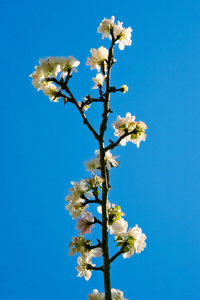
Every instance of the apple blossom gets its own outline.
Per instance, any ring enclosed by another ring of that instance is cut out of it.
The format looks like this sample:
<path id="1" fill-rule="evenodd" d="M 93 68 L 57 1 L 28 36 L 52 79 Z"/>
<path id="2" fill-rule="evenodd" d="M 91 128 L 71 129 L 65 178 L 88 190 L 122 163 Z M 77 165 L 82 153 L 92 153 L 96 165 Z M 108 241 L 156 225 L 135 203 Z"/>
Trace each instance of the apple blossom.
<path id="1" fill-rule="evenodd" d="M 126 234 L 128 225 L 127 221 L 125 221 L 121 216 L 120 219 L 115 221 L 114 223 L 113 221 L 113 224 L 109 226 L 110 232 L 110 234 L 114 234 L 116 238 L 118 236 L 124 235 Z"/>
<path id="2" fill-rule="evenodd" d="M 113 16 L 112 15 L 111 19 L 106 19 L 105 17 L 101 24 L 100 25 L 97 30 L 98 33 L 103 33 L 102 38 L 103 40 L 106 37 L 110 37 L 110 33 L 112 29 L 113 29 L 115 25 L 114 20 L 115 22 L 115 17 Z"/>
<path id="3" fill-rule="evenodd" d="M 146 137 L 145 130 L 147 127 L 143 121 L 136 122 L 135 117 L 128 113 L 124 119 L 118 116 L 116 121 L 112 124 L 115 130 L 114 134 L 119 139 L 115 142 L 105 136 L 108 123 L 109 114 L 113 112 L 110 101 L 110 97 L 112 93 L 120 92 L 124 93 L 128 91 L 127 85 L 122 85 L 120 89 L 111 85 L 111 69 L 115 61 L 114 56 L 114 45 L 119 44 L 120 51 L 132 44 L 131 37 L 132 31 L 131 27 L 124 28 L 122 22 L 115 23 L 115 17 L 113 16 L 109 19 L 104 18 L 97 30 L 102 36 L 102 40 L 106 37 L 112 40 L 109 50 L 102 46 L 97 49 L 91 48 L 91 57 L 87 58 L 86 64 L 92 69 L 96 69 L 99 73 L 93 79 L 95 84 L 92 89 L 99 89 L 99 97 L 95 98 L 89 94 L 81 102 L 76 99 L 72 90 L 68 85 L 72 72 L 76 72 L 80 62 L 72 56 L 64 57 L 49 57 L 39 60 L 39 65 L 35 66 L 35 70 L 30 76 L 32 79 L 32 83 L 36 89 L 41 90 L 49 97 L 50 101 L 57 102 L 60 98 L 64 99 L 64 104 L 69 103 L 73 104 L 81 115 L 83 122 L 93 135 L 100 148 L 94 152 L 96 157 L 85 163 L 87 170 L 92 172 L 92 177 L 80 180 L 80 182 L 71 182 L 72 186 L 69 190 L 70 193 L 64 198 L 68 203 L 65 207 L 69 212 L 73 219 L 77 218 L 76 229 L 79 230 L 79 237 L 73 237 L 69 245 L 69 256 L 73 256 L 78 253 L 81 253 L 77 260 L 78 264 L 76 268 L 79 277 L 85 277 L 86 281 L 90 279 L 92 270 L 103 272 L 104 280 L 105 293 L 99 293 L 97 289 L 93 290 L 93 294 L 88 294 L 88 300 L 126 300 L 120 290 L 115 289 L 111 289 L 110 278 L 110 264 L 122 253 L 124 258 L 129 258 L 135 253 L 140 253 L 146 246 L 146 236 L 137 225 L 127 231 L 128 223 L 123 219 L 124 214 L 119 205 L 111 204 L 108 200 L 111 187 L 110 182 L 110 169 L 119 166 L 119 162 L 116 160 L 118 156 L 113 156 L 110 151 L 116 148 L 120 144 L 124 146 L 129 141 L 135 144 L 139 147 L 141 141 L 145 141 Z M 102 120 L 100 126 L 93 127 L 84 113 L 94 102 L 98 102 L 98 105 L 103 105 Z M 92 241 L 84 238 L 84 234 L 91 233 L 91 228 L 97 223 L 101 224 L 102 234 L 102 240 L 97 238 L 98 243 L 93 246 Z M 114 235 L 117 246 L 122 248 L 110 258 L 108 244 L 109 240 L 108 236 L 108 232 Z M 102 215 L 100 220 L 87 211 L 89 204 L 98 204 L 97 211 Z M 90 261 L 95 257 L 99 257 L 103 255 L 103 265 L 98 267 Z M 103 86 L 105 80 L 106 89 L 103 92 Z M 106 145 L 108 139 L 110 144 Z M 99 176 L 94 172 L 98 172 Z"/>
<path id="4" fill-rule="evenodd" d="M 93 292 L 93 294 L 89 294 L 88 296 L 88 300 L 105 300 L 105 294 L 103 293 L 99 293 L 97 289 L 94 289 Z M 111 292 L 112 300 L 129 300 L 125 298 L 124 299 L 123 292 L 119 291 L 121 290 L 111 289 Z"/>
<path id="5" fill-rule="evenodd" d="M 65 209 L 69 211 L 69 212 L 72 217 L 72 219 L 75 219 L 80 216 L 84 213 L 86 208 L 90 206 L 88 205 L 83 205 L 83 203 L 82 202 L 78 203 L 69 202 L 69 204 L 65 205 Z"/>
<path id="6" fill-rule="evenodd" d="M 49 83 L 45 85 L 41 85 L 41 87 L 39 89 L 43 91 L 46 96 L 49 96 L 50 101 L 57 102 L 58 102 L 59 97 L 58 94 L 58 88 L 53 84 L 49 82 L 47 82 Z"/>
<path id="7" fill-rule="evenodd" d="M 77 253 L 80 253 L 82 258 L 84 259 L 88 256 L 88 252 L 89 253 L 91 257 L 99 257 L 103 254 L 102 252 L 102 248 L 100 247 L 96 247 L 95 249 L 91 249 L 91 242 L 90 240 L 86 240 L 83 236 L 79 236 L 76 238 L 77 237 L 72 237 L 72 242 L 70 242 L 69 247 L 69 256 L 73 256 Z"/>
<path id="8" fill-rule="evenodd" d="M 135 116 L 131 116 L 130 112 L 126 114 L 126 118 L 122 118 L 119 116 L 117 117 L 117 121 L 115 121 L 112 125 L 116 132 L 113 134 L 119 138 L 126 133 L 131 133 L 131 134 L 127 136 L 120 141 L 121 146 L 125 146 L 128 141 L 133 142 L 131 143 L 137 144 L 138 149 L 139 147 L 140 140 L 145 141 L 146 135 L 144 130 L 148 128 L 144 122 L 138 121 L 140 122 L 135 122 Z"/>
<path id="9" fill-rule="evenodd" d="M 95 78 L 92 79 L 95 83 L 94 87 L 91 89 L 95 89 L 100 88 L 103 86 L 104 79 L 105 81 L 105 76 L 100 73 L 98 73 Z"/>
<path id="10" fill-rule="evenodd" d="M 106 70 L 106 65 L 107 67 L 106 61 L 108 58 L 108 50 L 102 46 L 100 48 L 96 49 L 92 48 L 90 51 L 91 53 L 91 57 L 88 58 L 86 64 L 87 65 L 91 67 L 91 69 L 97 69 L 98 73 L 102 67 Z"/>
<path id="11" fill-rule="evenodd" d="M 77 67 L 78 67 L 80 63 L 81 62 L 77 60 L 72 56 L 67 57 L 69 58 L 61 57 L 60 60 L 60 66 L 62 73 L 61 72 L 61 77 L 63 77 L 67 75 L 69 75 L 73 72 L 72 71 L 78 72 L 76 68 Z"/>
<path id="12" fill-rule="evenodd" d="M 100 169 L 100 151 L 98 150 L 95 151 L 96 157 L 85 163 L 88 171 L 91 171 L 93 174 L 95 171 Z M 105 161 L 107 169 L 109 170 L 113 167 L 118 167 L 119 163 L 119 162 L 115 160 L 118 156 L 113 156 L 109 150 L 105 152 Z"/>
<path id="13" fill-rule="evenodd" d="M 84 276 L 87 281 L 89 280 L 92 274 L 91 275 L 91 270 L 90 270 L 87 268 L 88 264 L 92 266 L 95 266 L 95 264 L 91 264 L 91 258 L 92 258 L 90 254 L 87 254 L 84 258 L 80 257 L 78 257 L 77 262 L 78 262 L 78 266 L 74 268 L 78 271 L 78 273 L 77 277 L 81 277 Z"/>
<path id="14" fill-rule="evenodd" d="M 84 234 L 83 235 L 87 233 L 91 233 L 91 228 L 94 227 L 93 221 L 94 223 L 94 218 L 91 213 L 87 212 L 85 212 L 82 217 L 78 218 L 76 228 L 78 230 L 80 230 L 80 234 Z"/>
<path id="15" fill-rule="evenodd" d="M 129 300 L 125 298 L 124 299 L 123 292 L 122 291 L 114 289 L 111 289 L 112 300 Z"/>
<path id="16" fill-rule="evenodd" d="M 122 85 L 121 87 L 122 93 L 126 93 L 128 90 L 128 86 L 126 85 Z"/>
<path id="17" fill-rule="evenodd" d="M 131 27 L 126 28 L 128 29 L 122 27 L 123 22 L 119 22 L 118 20 L 118 24 L 114 27 L 114 35 L 117 39 L 116 43 L 119 43 L 119 48 L 120 50 L 124 50 L 125 45 L 127 46 L 131 46 L 132 43 L 131 38 L 131 34 L 132 30 Z"/>
<path id="18" fill-rule="evenodd" d="M 80 197 L 87 193 L 87 191 L 86 180 L 81 180 L 80 183 L 76 182 L 71 182 L 71 184 L 75 187 L 73 187 L 68 190 L 72 193 L 70 195 L 66 196 L 65 200 L 70 202 L 77 203 L 83 202 L 83 199 Z"/>
<path id="19" fill-rule="evenodd" d="M 93 292 L 93 294 L 88 294 L 88 300 L 105 300 L 105 294 L 103 293 L 99 293 L 97 289 L 94 289 Z"/>

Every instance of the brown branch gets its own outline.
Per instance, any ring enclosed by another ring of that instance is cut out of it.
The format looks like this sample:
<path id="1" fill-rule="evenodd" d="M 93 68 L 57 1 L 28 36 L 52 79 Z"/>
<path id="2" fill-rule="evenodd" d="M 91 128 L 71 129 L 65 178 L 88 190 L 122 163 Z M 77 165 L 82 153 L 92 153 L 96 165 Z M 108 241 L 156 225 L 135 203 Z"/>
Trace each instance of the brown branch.
<path id="1" fill-rule="evenodd" d="M 51 81 L 55 83 L 61 87 L 63 91 L 64 89 L 69 95 L 71 97 L 70 102 L 74 104 L 77 108 L 81 115 L 83 119 L 83 123 L 86 124 L 89 129 L 93 134 L 96 140 L 97 139 L 99 142 L 99 136 L 87 119 L 82 109 L 79 105 L 72 93 L 66 84 L 61 81 L 60 81 L 55 78 L 48 78 L 47 81 Z"/>
<path id="2" fill-rule="evenodd" d="M 108 146 L 104 148 L 106 152 L 107 151 L 111 149 L 113 149 L 120 144 L 121 140 L 122 140 L 126 137 L 131 134 L 136 134 L 137 132 L 135 129 L 134 130 L 130 132 L 126 132 L 115 142 L 110 142 L 112 143 Z"/>
<path id="3" fill-rule="evenodd" d="M 123 253 L 123 250 L 127 244 L 126 241 L 124 244 L 118 252 L 113 256 L 112 257 L 110 260 L 110 263 L 112 263 L 117 257 Z"/>
<path id="4" fill-rule="evenodd" d="M 104 267 L 103 266 L 97 267 L 95 267 L 89 264 L 88 263 L 86 268 L 89 270 L 100 271 L 102 271 L 103 273 Z"/>

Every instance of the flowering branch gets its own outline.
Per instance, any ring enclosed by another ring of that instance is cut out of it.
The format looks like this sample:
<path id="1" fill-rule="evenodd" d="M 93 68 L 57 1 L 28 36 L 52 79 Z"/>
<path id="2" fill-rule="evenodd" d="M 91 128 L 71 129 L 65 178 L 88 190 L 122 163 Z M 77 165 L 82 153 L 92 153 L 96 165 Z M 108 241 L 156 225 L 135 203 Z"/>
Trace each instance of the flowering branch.
<path id="1" fill-rule="evenodd" d="M 93 266 L 89 264 L 86 266 L 88 270 L 101 271 L 103 272 L 104 268 L 103 266 L 99 267 L 97 267 Z"/>
<path id="2" fill-rule="evenodd" d="M 115 44 L 118 44 L 120 50 L 124 50 L 124 47 L 132 45 L 131 36 L 132 29 L 123 27 L 121 22 L 115 23 L 115 18 L 111 16 L 111 19 L 104 19 L 96 31 L 103 34 L 101 38 L 110 37 L 111 43 L 109 50 L 102 46 L 97 49 L 91 49 L 91 57 L 88 58 L 86 64 L 98 72 L 96 76 L 93 80 L 95 84 L 91 89 L 98 89 L 99 97 L 95 98 L 88 94 L 82 102 L 78 102 L 68 87 L 68 83 L 72 76 L 73 71 L 77 72 L 76 68 L 81 63 L 72 56 L 66 57 L 51 57 L 39 60 L 40 65 L 35 67 L 35 71 L 30 75 L 34 87 L 42 91 L 51 101 L 56 102 L 62 97 L 65 105 L 68 101 L 75 105 L 81 115 L 83 122 L 93 134 L 94 138 L 98 141 L 99 149 L 95 151 L 96 157 L 86 163 L 87 170 L 92 172 L 92 177 L 80 180 L 80 182 L 71 182 L 72 186 L 69 190 L 71 193 L 64 198 L 68 203 L 65 207 L 69 212 L 73 219 L 77 219 L 76 228 L 79 232 L 78 237 L 73 237 L 69 247 L 69 255 L 72 256 L 79 252 L 77 269 L 79 278 L 84 276 L 86 280 L 89 280 L 93 271 L 102 271 L 104 276 L 104 282 L 105 294 L 99 293 L 96 289 L 88 297 L 89 300 L 97 300 L 101 299 L 108 300 L 126 300 L 121 291 L 115 289 L 111 289 L 110 274 L 110 265 L 121 253 L 125 259 L 144 250 L 146 237 L 137 225 L 127 232 L 128 224 L 122 217 L 124 215 L 119 205 L 111 204 L 108 200 L 108 194 L 111 188 L 109 181 L 109 170 L 114 167 L 118 167 L 119 163 L 110 151 L 120 144 L 125 146 L 127 142 L 131 142 L 139 147 L 140 142 L 145 140 L 146 136 L 145 131 L 147 127 L 145 123 L 140 121 L 136 123 L 135 118 L 136 117 L 127 112 L 125 119 L 118 116 L 116 120 L 112 125 L 115 130 L 114 135 L 118 137 L 116 143 L 109 139 L 110 143 L 106 148 L 104 144 L 104 138 L 107 127 L 109 113 L 114 112 L 109 108 L 110 94 L 119 91 L 123 93 L 128 92 L 128 88 L 125 84 L 118 88 L 110 86 L 111 69 L 115 61 L 113 53 Z M 88 120 L 84 112 L 94 102 L 103 103 L 103 111 L 99 134 L 95 130 Z M 92 229 L 96 223 L 101 225 L 102 229 L 102 242 L 97 238 L 98 244 L 92 247 L 91 240 L 85 238 L 85 234 L 90 234 Z M 121 248 L 116 254 L 109 258 L 108 239 L 108 232 L 115 235 L 115 240 Z M 95 203 L 100 205 L 97 208 L 98 213 L 102 214 L 102 220 L 100 220 L 87 211 L 89 205 Z M 103 266 L 97 267 L 91 261 L 93 257 L 99 257 L 103 255 Z M 56 78 L 61 71 L 60 80 Z M 95 174 L 100 171 L 100 176 Z"/>
<path id="3" fill-rule="evenodd" d="M 74 103 L 73 104 L 76 106 L 80 113 L 83 119 L 83 123 L 86 124 L 89 129 L 93 134 L 95 138 L 95 139 L 99 140 L 99 136 L 87 119 L 83 111 L 79 105 L 78 104 L 75 98 L 70 90 L 67 85 L 66 85 L 68 81 L 65 83 L 64 83 L 61 81 L 59 81 L 55 78 L 50 78 L 46 80 L 54 82 L 62 88 L 62 90 L 64 90 L 68 93 L 71 98 L 68 98 L 67 96 L 68 102 Z"/>
<path id="4" fill-rule="evenodd" d="M 126 241 L 124 244 L 118 252 L 114 255 L 112 257 L 110 260 L 110 263 L 112 263 L 116 258 L 122 254 L 123 254 L 123 251 L 127 244 Z"/>
<path id="5" fill-rule="evenodd" d="M 126 137 L 132 134 L 137 134 L 137 131 L 134 129 L 133 131 L 129 132 L 126 131 L 116 142 L 112 142 L 111 140 L 110 146 L 109 144 L 106 148 L 105 146 L 105 151 L 107 151 L 111 149 L 112 151 L 115 147 L 119 146 L 121 141 Z"/>
<path id="6" fill-rule="evenodd" d="M 90 200 L 84 195 L 82 195 L 81 198 L 85 200 L 85 203 L 82 203 L 85 205 L 90 203 L 94 203 L 101 204 L 102 202 L 98 197 L 94 195 L 95 199 L 96 200 Z"/>

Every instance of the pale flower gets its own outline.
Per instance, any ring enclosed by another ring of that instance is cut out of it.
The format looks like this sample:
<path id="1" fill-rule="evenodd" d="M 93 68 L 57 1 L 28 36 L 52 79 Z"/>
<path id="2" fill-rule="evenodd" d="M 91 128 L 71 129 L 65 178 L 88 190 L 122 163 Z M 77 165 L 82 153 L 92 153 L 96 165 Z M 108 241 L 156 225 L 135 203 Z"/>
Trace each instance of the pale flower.
<path id="1" fill-rule="evenodd" d="M 138 123 L 137 121 L 136 127 L 137 133 L 135 134 L 131 134 L 130 142 L 131 142 L 137 145 L 138 149 L 141 141 L 145 141 L 146 138 L 145 129 L 148 129 L 147 125 L 144 122 L 140 121 Z"/>
<path id="2" fill-rule="evenodd" d="M 103 293 L 99 293 L 97 289 L 94 289 L 93 292 L 93 294 L 88 294 L 88 300 L 105 300 L 105 294 Z"/>
<path id="3" fill-rule="evenodd" d="M 114 234 L 117 238 L 117 236 L 125 235 L 127 232 L 128 223 L 129 222 L 125 221 L 121 216 L 120 219 L 115 221 L 112 225 L 109 226 L 110 232 L 110 234 Z"/>
<path id="4" fill-rule="evenodd" d="M 94 227 L 93 221 L 94 223 L 94 218 L 91 213 L 87 212 L 85 212 L 82 217 L 78 218 L 76 228 L 78 230 L 80 230 L 80 234 L 84 234 L 83 235 L 87 233 L 91 233 L 91 228 Z"/>
<path id="5" fill-rule="evenodd" d="M 97 289 L 95 289 L 94 291 L 93 289 L 93 294 L 89 294 L 88 296 L 88 300 L 105 300 L 105 293 L 99 293 Z M 124 293 L 119 290 L 115 289 L 111 289 L 112 300 L 127 300 L 129 299 L 124 298 L 123 294 Z"/>
<path id="6" fill-rule="evenodd" d="M 98 73 L 102 67 L 105 69 L 106 69 L 107 63 L 106 65 L 106 61 L 108 58 L 108 50 L 102 46 L 100 48 L 96 49 L 94 49 L 94 48 L 90 50 L 91 54 L 91 57 L 88 58 L 86 64 L 87 66 L 88 64 L 91 68 L 92 69 L 97 69 Z"/>
<path id="7" fill-rule="evenodd" d="M 126 85 L 122 85 L 121 87 L 122 93 L 126 93 L 128 90 L 128 86 Z"/>
<path id="8" fill-rule="evenodd" d="M 77 67 L 78 67 L 80 63 L 81 62 L 77 60 L 72 56 L 67 57 L 69 58 L 61 57 L 60 60 L 61 71 L 62 71 L 61 77 L 63 77 L 67 75 L 69 75 L 73 72 L 72 71 L 78 72 L 76 68 Z"/>
<path id="9" fill-rule="evenodd" d="M 49 97 L 50 101 L 57 102 L 58 102 L 59 97 L 58 94 L 58 88 L 53 84 L 49 82 L 47 82 L 49 83 L 45 85 L 41 85 L 41 87 L 39 89 L 43 91 L 45 95 Z"/>
<path id="10" fill-rule="evenodd" d="M 117 167 L 119 164 L 119 162 L 115 160 L 118 156 L 113 156 L 109 150 L 107 152 L 106 150 L 105 156 L 105 160 L 107 169 L 109 170 L 113 167 Z M 96 157 L 99 161 L 99 166 L 100 164 L 100 152 L 101 151 L 97 150 L 95 151 Z"/>
<path id="11" fill-rule="evenodd" d="M 97 247 L 97 248 L 91 250 L 90 252 L 92 257 L 99 257 L 103 255 L 103 251 L 101 247 Z"/>
<path id="12" fill-rule="evenodd" d="M 131 133 L 120 141 L 121 146 L 125 146 L 128 141 L 133 142 L 131 143 L 137 144 L 137 147 L 139 147 L 140 140 L 145 141 L 146 135 L 144 130 L 148 128 L 144 122 L 138 121 L 140 122 L 135 122 L 135 116 L 131 116 L 130 112 L 126 114 L 126 118 L 122 118 L 119 116 L 117 117 L 117 121 L 115 121 L 112 125 L 116 132 L 113 134 L 119 138 L 126 133 Z"/>
<path id="13" fill-rule="evenodd" d="M 95 171 L 96 170 L 100 169 L 100 162 L 99 158 L 95 158 L 93 159 L 92 159 L 89 161 L 85 163 L 86 167 L 87 172 L 88 171 L 91 171 L 93 175 Z"/>
<path id="14" fill-rule="evenodd" d="M 88 171 L 91 171 L 94 175 L 95 170 L 100 170 L 101 165 L 100 164 L 100 151 L 98 150 L 95 151 L 96 157 L 85 163 Z M 109 150 L 105 152 L 105 160 L 107 169 L 109 170 L 113 167 L 117 167 L 119 164 L 119 162 L 115 160 L 118 156 L 113 156 Z"/>
<path id="15" fill-rule="evenodd" d="M 117 39 L 116 43 L 119 43 L 119 48 L 120 50 L 124 50 L 125 45 L 128 46 L 130 46 L 132 43 L 131 38 L 131 34 L 132 30 L 131 27 L 126 28 L 128 29 L 122 27 L 123 22 L 119 22 L 118 20 L 118 24 L 114 26 L 114 35 L 118 40 Z"/>
<path id="16" fill-rule="evenodd" d="M 100 247 L 98 247 L 94 249 L 90 249 L 91 243 L 91 241 L 90 240 L 86 240 L 83 236 L 79 236 L 76 238 L 77 237 L 72 237 L 72 242 L 70 242 L 69 249 L 69 256 L 73 256 L 77 253 L 80 253 L 83 260 L 87 258 L 88 257 L 88 253 L 91 257 L 99 257 L 103 255 L 102 248 Z"/>
<path id="17" fill-rule="evenodd" d="M 95 78 L 92 79 L 95 83 L 94 87 L 91 89 L 97 89 L 98 87 L 102 87 L 103 85 L 104 79 L 105 81 L 105 76 L 100 73 L 98 73 Z"/>
<path id="18" fill-rule="evenodd" d="M 75 187 L 73 187 L 68 190 L 72 193 L 70 195 L 66 196 L 65 200 L 69 202 L 76 203 L 84 202 L 82 201 L 84 200 L 80 197 L 83 196 L 85 194 L 87 194 L 87 191 L 86 180 L 81 180 L 79 184 L 79 182 L 71 182 L 71 184 Z"/>
<path id="19" fill-rule="evenodd" d="M 128 247 L 131 249 L 127 252 L 122 254 L 124 258 L 129 258 L 135 253 L 141 253 L 141 251 L 143 251 L 146 246 L 146 242 L 145 241 L 147 237 L 146 236 L 143 232 L 142 234 L 142 229 L 137 226 L 139 225 L 136 225 L 136 226 L 128 231 L 127 236 L 127 241 Z"/>
<path id="20" fill-rule="evenodd" d="M 115 22 L 115 17 L 113 16 L 112 15 L 111 19 L 106 19 L 105 17 L 101 24 L 100 25 L 97 30 L 98 33 L 102 33 L 103 35 L 102 34 L 102 39 L 104 39 L 106 37 L 110 37 L 110 33 L 112 29 L 113 29 L 115 25 L 114 20 Z"/>
<path id="21" fill-rule="evenodd" d="M 125 298 L 124 299 L 123 292 L 122 291 L 114 289 L 111 289 L 112 300 L 129 300 Z"/>
<path id="22" fill-rule="evenodd" d="M 95 266 L 95 264 L 91 264 L 91 258 L 92 258 L 90 254 L 89 254 L 83 259 L 82 257 L 78 257 L 77 262 L 78 262 L 78 266 L 74 268 L 78 271 L 78 273 L 77 277 L 81 277 L 84 276 L 87 281 L 90 279 L 91 275 L 91 270 L 88 270 L 87 267 L 88 264 L 94 266 Z"/>
<path id="23" fill-rule="evenodd" d="M 69 204 L 65 205 L 65 209 L 69 211 L 69 212 L 72 217 L 72 219 L 75 219 L 80 216 L 84 213 L 86 208 L 90 206 L 88 205 L 89 204 L 85 205 L 84 206 L 82 202 L 78 203 L 69 202 Z M 82 198 L 81 200 L 83 201 Z"/>
<path id="24" fill-rule="evenodd" d="M 43 85 L 48 84 L 46 83 L 48 82 L 44 81 L 45 77 L 45 75 L 43 71 L 37 68 L 39 67 L 35 66 L 35 71 L 28 77 L 30 77 L 32 78 L 32 82 L 31 82 L 34 87 L 39 90 L 41 89 L 41 85 Z"/>

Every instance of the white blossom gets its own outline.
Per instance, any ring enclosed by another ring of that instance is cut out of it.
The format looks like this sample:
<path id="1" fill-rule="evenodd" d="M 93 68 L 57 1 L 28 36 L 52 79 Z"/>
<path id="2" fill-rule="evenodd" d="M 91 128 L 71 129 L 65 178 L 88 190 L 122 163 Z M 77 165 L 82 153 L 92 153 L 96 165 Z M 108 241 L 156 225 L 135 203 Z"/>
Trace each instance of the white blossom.
<path id="1" fill-rule="evenodd" d="M 85 163 L 88 171 L 92 171 L 93 174 L 96 170 L 100 169 L 101 165 L 100 164 L 100 151 L 98 150 L 95 151 L 96 157 Z M 118 167 L 119 163 L 119 162 L 115 160 L 118 156 L 113 156 L 109 150 L 105 152 L 105 161 L 107 169 L 109 170 L 113 167 Z"/>
<path id="2" fill-rule="evenodd" d="M 80 216 L 85 212 L 85 209 L 89 207 L 88 203 L 87 205 L 83 205 L 82 202 L 78 203 L 69 202 L 69 204 L 65 205 L 65 209 L 69 211 L 69 212 L 72 217 L 72 219 L 75 219 Z"/>
<path id="3" fill-rule="evenodd" d="M 131 249 L 127 252 L 122 254 L 124 258 L 129 258 L 135 253 L 141 253 L 141 251 L 143 251 L 146 246 L 146 242 L 145 241 L 147 237 L 146 236 L 143 232 L 142 234 L 142 229 L 137 226 L 139 225 L 136 225 L 136 226 L 129 230 L 127 234 L 128 242 L 128 247 Z"/>
<path id="4" fill-rule="evenodd" d="M 137 145 L 138 149 L 141 140 L 144 141 L 146 137 L 145 130 L 146 129 L 148 128 L 144 122 L 138 121 L 140 122 L 135 122 L 135 116 L 131 116 L 130 112 L 126 114 L 126 118 L 122 118 L 119 116 L 117 117 L 117 121 L 115 121 L 112 125 L 116 132 L 113 134 L 119 138 L 125 133 L 133 132 L 127 136 L 120 141 L 121 146 L 125 146 L 128 141 L 129 141 Z"/>
<path id="5" fill-rule="evenodd" d="M 87 171 L 91 171 L 94 175 L 95 170 L 101 169 L 100 168 L 100 162 L 99 158 L 95 157 L 97 158 L 92 159 L 89 161 L 85 163 Z"/>
<path id="6" fill-rule="evenodd" d="M 121 216 L 120 219 L 115 221 L 112 225 L 109 226 L 110 232 L 110 234 L 114 234 L 115 236 L 116 237 L 121 235 L 125 235 L 127 232 L 128 223 L 129 222 L 125 221 Z"/>
<path id="7" fill-rule="evenodd" d="M 97 248 L 91 250 L 91 252 L 90 252 L 92 257 L 99 257 L 103 255 L 103 251 L 101 247 L 97 247 Z"/>
<path id="8" fill-rule="evenodd" d="M 121 87 L 122 93 L 126 93 L 128 90 L 128 86 L 126 85 L 122 85 Z"/>
<path id="9" fill-rule="evenodd" d="M 78 230 L 80 230 L 80 234 L 84 234 L 83 235 L 87 233 L 91 233 L 91 228 L 95 225 L 90 223 L 94 222 L 94 218 L 91 213 L 87 212 L 85 212 L 82 217 L 78 218 L 76 228 Z"/>
<path id="10" fill-rule="evenodd" d="M 58 102 L 59 97 L 58 94 L 58 88 L 53 84 L 49 82 L 47 82 L 49 83 L 45 85 L 41 85 L 39 89 L 43 91 L 46 96 L 49 96 L 50 101 L 57 102 Z"/>
<path id="11" fill-rule="evenodd" d="M 60 60 L 60 64 L 61 70 L 62 72 L 61 77 L 64 77 L 65 75 L 69 75 L 73 72 L 72 71 L 78 72 L 76 68 L 77 67 L 78 67 L 80 63 L 81 62 L 77 60 L 72 56 L 67 57 L 69 58 L 61 57 Z"/>
<path id="12" fill-rule="evenodd" d="M 131 27 L 128 27 L 127 29 L 122 26 L 123 22 L 119 22 L 118 20 L 118 24 L 114 26 L 114 34 L 115 38 L 119 38 L 118 39 L 116 43 L 119 43 L 119 48 L 120 50 L 124 50 L 125 45 L 128 46 L 130 46 L 132 43 L 131 38 L 131 34 L 132 30 Z"/>
<path id="13" fill-rule="evenodd" d="M 140 121 L 138 123 L 137 121 L 136 127 L 137 133 L 135 134 L 131 134 L 130 138 L 130 142 L 131 142 L 137 145 L 138 149 L 141 141 L 145 141 L 146 138 L 145 129 L 148 129 L 147 125 L 144 122 Z"/>
<path id="14" fill-rule="evenodd" d="M 46 79 L 47 78 L 51 76 L 51 77 L 56 78 L 58 73 L 61 71 L 60 62 L 60 57 L 55 57 L 51 56 L 53 57 L 47 57 L 46 59 L 42 59 L 42 57 L 39 61 L 40 65 L 36 67 L 40 71 L 44 73 Z"/>
<path id="15" fill-rule="evenodd" d="M 76 203 L 84 202 L 82 201 L 84 200 L 80 197 L 87 193 L 87 189 L 86 180 L 81 180 L 79 184 L 79 182 L 71 182 L 71 184 L 75 187 L 73 187 L 68 190 L 72 193 L 70 195 L 66 196 L 65 200 L 69 202 Z"/>
<path id="16" fill-rule="evenodd" d="M 98 33 L 102 33 L 103 35 L 102 34 L 102 39 L 104 39 L 106 37 L 110 37 L 110 33 L 112 29 L 113 29 L 115 25 L 114 20 L 115 22 L 115 17 L 113 16 L 112 15 L 111 19 L 106 19 L 105 17 L 101 24 L 100 25 L 97 30 Z"/>
<path id="17" fill-rule="evenodd" d="M 93 294 L 88 294 L 88 300 L 105 300 L 105 294 L 103 293 L 99 293 L 97 289 L 94 289 L 93 292 Z"/>
<path id="18" fill-rule="evenodd" d="M 88 264 L 94 266 L 96 265 L 91 263 L 91 258 L 92 258 L 90 254 L 88 254 L 85 258 L 79 257 L 78 256 L 77 263 L 78 261 L 78 266 L 74 268 L 78 271 L 78 273 L 77 277 L 81 277 L 84 276 L 87 281 L 90 279 L 91 275 L 91 270 L 88 270 L 87 267 Z"/>
<path id="19" fill-rule="evenodd" d="M 92 70 L 93 69 L 97 69 L 98 73 L 102 67 L 103 66 L 106 71 L 106 65 L 107 67 L 106 61 L 108 58 L 108 50 L 102 46 L 100 48 L 96 49 L 94 49 L 94 48 L 90 50 L 91 54 L 91 57 L 88 58 L 86 64 L 90 66 Z"/>
<path id="20" fill-rule="evenodd" d="M 114 289 L 111 289 L 112 300 L 129 300 L 125 298 L 124 299 L 123 292 L 122 291 Z"/>
<path id="21" fill-rule="evenodd" d="M 72 242 L 70 242 L 69 247 L 69 256 L 73 256 L 77 253 L 80 253 L 83 260 L 87 258 L 88 254 L 92 257 L 98 257 L 102 256 L 103 252 L 101 247 L 97 247 L 93 249 L 91 249 L 91 242 L 90 240 L 86 240 L 84 237 L 79 235 L 76 239 L 76 237 L 72 237 Z"/>
<path id="22" fill-rule="evenodd" d="M 97 89 L 98 87 L 102 87 L 103 85 L 104 79 L 105 81 L 105 76 L 100 73 L 98 73 L 95 78 L 92 79 L 95 83 L 94 87 L 91 89 Z"/>
<path id="23" fill-rule="evenodd" d="M 102 33 L 102 39 L 106 37 L 108 37 L 111 39 L 112 39 L 111 34 L 111 29 L 113 32 L 114 38 L 116 39 L 116 43 L 119 43 L 119 49 L 123 51 L 125 46 L 130 46 L 132 43 L 131 38 L 131 34 L 132 30 L 131 27 L 125 28 L 122 26 L 123 22 L 119 22 L 118 20 L 117 26 L 114 22 L 116 17 L 112 16 L 111 19 L 106 19 L 105 17 L 101 24 L 100 25 L 97 30 L 97 32 Z"/>
<path id="24" fill-rule="evenodd" d="M 96 289 L 94 289 L 93 292 L 93 294 L 89 294 L 88 296 L 88 300 L 105 300 L 105 293 L 101 293 Z M 111 292 L 112 300 L 129 300 L 127 299 L 123 296 L 123 292 L 119 290 L 115 289 L 111 289 Z"/>

